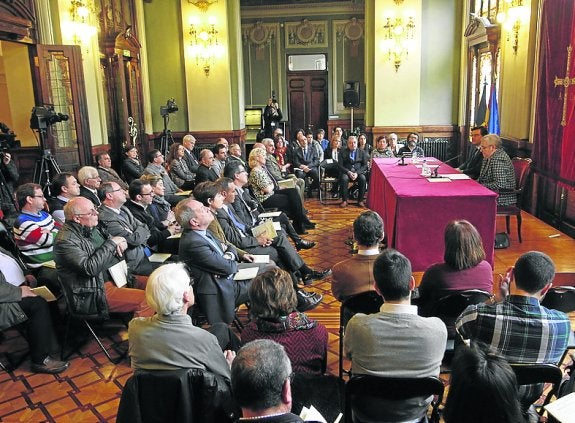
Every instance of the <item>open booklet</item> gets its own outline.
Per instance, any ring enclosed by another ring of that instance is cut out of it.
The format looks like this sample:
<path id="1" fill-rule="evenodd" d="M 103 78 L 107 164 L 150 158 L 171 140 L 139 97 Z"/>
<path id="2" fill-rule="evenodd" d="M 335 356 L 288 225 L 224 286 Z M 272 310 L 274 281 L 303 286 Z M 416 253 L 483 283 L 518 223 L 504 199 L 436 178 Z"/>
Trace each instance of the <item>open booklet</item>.
<path id="1" fill-rule="evenodd" d="M 301 411 L 299 416 L 302 420 L 311 422 L 328 423 L 325 419 L 321 414 L 313 405 L 308 408 L 304 406 Z M 333 423 L 339 423 L 342 418 L 341 412 Z"/>
<path id="2" fill-rule="evenodd" d="M 45 299 L 47 302 L 56 301 L 57 299 L 55 296 L 48 287 L 44 286 L 39 286 L 35 288 L 31 288 L 32 291 L 37 295 Z"/>
<path id="3" fill-rule="evenodd" d="M 263 234 L 266 238 L 273 239 L 278 235 L 274 226 L 274 222 L 270 220 L 266 220 L 251 229 L 252 235 L 256 238 Z"/>
<path id="4" fill-rule="evenodd" d="M 127 279 L 128 275 L 128 269 L 126 261 L 122 260 L 111 267 L 107 269 L 109 273 L 117 287 L 121 288 L 127 285 L 128 281 Z"/>

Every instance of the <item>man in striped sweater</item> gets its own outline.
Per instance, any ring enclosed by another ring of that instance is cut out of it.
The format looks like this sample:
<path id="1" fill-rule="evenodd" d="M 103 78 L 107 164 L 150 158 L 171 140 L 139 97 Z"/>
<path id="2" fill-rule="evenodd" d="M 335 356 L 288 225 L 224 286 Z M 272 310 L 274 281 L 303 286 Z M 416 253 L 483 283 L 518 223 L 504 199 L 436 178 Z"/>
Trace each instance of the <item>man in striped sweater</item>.
<path id="1" fill-rule="evenodd" d="M 26 264 L 32 269 L 36 269 L 41 267 L 42 263 L 53 260 L 53 242 L 60 226 L 45 209 L 46 200 L 43 193 L 40 185 L 32 183 L 27 183 L 18 187 L 16 194 L 16 198 L 20 210 L 20 214 L 17 218 L 14 224 L 13 231 L 16 244 L 20 251 Z"/>

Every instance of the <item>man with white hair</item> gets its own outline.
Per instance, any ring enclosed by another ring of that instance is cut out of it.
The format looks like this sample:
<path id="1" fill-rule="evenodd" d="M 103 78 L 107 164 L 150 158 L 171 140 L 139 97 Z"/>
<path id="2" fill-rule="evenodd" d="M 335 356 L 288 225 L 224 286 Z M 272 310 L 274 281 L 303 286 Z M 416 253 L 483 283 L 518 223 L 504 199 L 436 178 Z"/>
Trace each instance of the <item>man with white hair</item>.
<path id="1" fill-rule="evenodd" d="M 84 197 L 90 200 L 97 207 L 101 205 L 101 202 L 98 196 L 97 191 L 102 181 L 96 168 L 89 166 L 85 166 L 80 168 L 78 172 L 78 181 L 81 185 L 80 190 L 80 196 Z"/>
<path id="2" fill-rule="evenodd" d="M 182 368 L 199 368 L 230 379 L 230 366 L 236 352 L 229 350 L 222 352 L 220 345 L 226 346 L 233 335 L 235 346 L 237 345 L 237 340 L 225 323 L 212 324 L 209 331 L 194 326 L 187 310 L 194 305 L 193 283 L 183 263 L 170 263 L 157 269 L 149 276 L 146 288 L 146 297 L 148 304 L 158 313 L 151 317 L 133 319 L 129 324 L 129 352 L 132 368 L 139 370 L 174 370 Z"/>
<path id="3" fill-rule="evenodd" d="M 497 200 L 497 205 L 504 206 L 515 205 L 517 201 L 517 194 L 509 192 L 515 189 L 515 173 L 512 161 L 504 150 L 499 136 L 495 134 L 488 134 L 483 137 L 481 141 L 480 148 L 483 158 L 479 176 L 478 182 L 488 188 L 499 193 Z"/>

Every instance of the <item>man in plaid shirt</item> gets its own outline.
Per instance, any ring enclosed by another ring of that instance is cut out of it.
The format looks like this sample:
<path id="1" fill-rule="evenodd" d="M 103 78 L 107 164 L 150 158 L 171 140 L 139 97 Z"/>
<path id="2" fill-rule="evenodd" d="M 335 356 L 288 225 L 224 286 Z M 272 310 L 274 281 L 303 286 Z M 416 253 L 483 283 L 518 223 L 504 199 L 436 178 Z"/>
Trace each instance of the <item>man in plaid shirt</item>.
<path id="1" fill-rule="evenodd" d="M 501 206 L 507 206 L 516 204 L 517 198 L 516 193 L 502 192 L 499 191 L 510 190 L 514 190 L 516 186 L 515 177 L 515 173 L 512 161 L 502 147 L 502 143 L 500 137 L 495 134 L 489 134 L 484 136 L 481 142 L 480 149 L 483 156 L 478 182 L 491 190 L 500 192 L 500 193 L 496 203 Z"/>
<path id="2" fill-rule="evenodd" d="M 501 284 L 502 301 L 489 304 L 485 303 L 469 306 L 457 319 L 456 328 L 462 339 L 482 342 L 490 346 L 493 351 L 499 354 L 511 363 L 549 363 L 558 364 L 567 346 L 571 329 L 569 318 L 563 313 L 556 310 L 550 310 L 540 305 L 540 301 L 551 286 L 555 273 L 555 267 L 550 257 L 540 252 L 532 251 L 524 254 L 516 261 L 515 266 L 509 269 Z M 541 395 L 543 385 L 530 385 L 520 387 L 520 398 L 524 411 Z"/>

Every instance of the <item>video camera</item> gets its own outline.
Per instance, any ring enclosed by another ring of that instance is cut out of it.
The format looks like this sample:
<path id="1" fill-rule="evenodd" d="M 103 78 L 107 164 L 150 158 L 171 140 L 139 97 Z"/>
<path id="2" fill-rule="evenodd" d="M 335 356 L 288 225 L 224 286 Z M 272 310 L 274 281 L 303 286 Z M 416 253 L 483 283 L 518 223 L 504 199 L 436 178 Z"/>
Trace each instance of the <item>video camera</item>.
<path id="1" fill-rule="evenodd" d="M 33 108 L 31 113 L 30 124 L 30 129 L 42 130 L 53 124 L 65 121 L 68 121 L 69 117 L 68 115 L 56 112 L 53 105 L 48 105 L 44 106 L 38 106 Z"/>
<path id="2" fill-rule="evenodd" d="M 163 118 L 169 114 L 174 113 L 178 111 L 178 107 L 174 99 L 175 98 L 171 98 L 167 100 L 166 106 L 161 106 L 160 109 L 160 113 Z"/>

